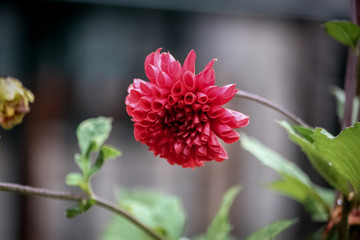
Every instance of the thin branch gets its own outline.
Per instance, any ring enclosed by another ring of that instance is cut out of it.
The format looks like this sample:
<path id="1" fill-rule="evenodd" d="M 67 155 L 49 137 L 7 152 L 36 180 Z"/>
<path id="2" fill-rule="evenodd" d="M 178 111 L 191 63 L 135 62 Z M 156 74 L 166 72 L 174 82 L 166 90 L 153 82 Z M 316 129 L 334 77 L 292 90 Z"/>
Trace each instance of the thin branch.
<path id="1" fill-rule="evenodd" d="M 99 197 L 95 197 L 94 199 L 96 200 L 96 205 L 100 206 L 121 216 L 124 217 L 131 222 L 136 225 L 155 239 L 161 240 L 165 240 L 164 238 L 159 235 L 151 229 L 146 226 L 137 219 L 124 210 L 118 207 L 114 204 L 106 200 Z"/>
<path id="2" fill-rule="evenodd" d="M 69 192 L 57 191 L 41 188 L 37 188 L 18 184 L 10 183 L 0 182 L 0 191 L 12 192 L 27 195 L 34 196 L 38 196 L 56 199 L 79 202 L 84 200 L 88 200 L 89 198 L 86 194 L 77 194 Z M 95 205 L 97 205 L 121 216 L 125 218 L 130 221 L 148 234 L 155 239 L 159 240 L 163 240 L 165 239 L 145 225 L 137 219 L 124 210 L 115 205 L 115 204 L 103 199 L 96 196 L 94 199 L 96 201 Z"/>
<path id="3" fill-rule="evenodd" d="M 254 101 L 261 104 L 273 109 L 277 111 L 285 116 L 289 118 L 298 124 L 304 127 L 308 127 L 311 126 L 306 123 L 299 117 L 280 105 L 275 103 L 270 100 L 255 94 L 240 90 L 236 93 L 237 98 L 238 97 L 243 98 Z"/>

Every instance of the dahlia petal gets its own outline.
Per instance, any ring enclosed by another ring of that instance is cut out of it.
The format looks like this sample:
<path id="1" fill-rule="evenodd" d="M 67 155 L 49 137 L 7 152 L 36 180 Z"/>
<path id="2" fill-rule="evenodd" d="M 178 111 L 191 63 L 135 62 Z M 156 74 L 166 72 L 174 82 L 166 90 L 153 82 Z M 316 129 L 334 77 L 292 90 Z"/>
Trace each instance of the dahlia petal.
<path id="1" fill-rule="evenodd" d="M 135 110 L 133 111 L 132 112 L 132 117 L 133 117 L 135 121 L 139 121 L 143 120 L 146 116 L 146 113 L 143 111 L 139 110 Z"/>
<path id="2" fill-rule="evenodd" d="M 163 48 L 158 48 L 155 53 L 153 59 L 153 63 L 155 64 L 152 64 L 158 68 L 162 67 L 161 66 L 160 53 L 160 52 L 162 49 Z"/>
<path id="3" fill-rule="evenodd" d="M 233 112 L 228 109 L 225 108 L 225 111 L 219 116 L 218 120 L 219 120 L 223 123 L 229 123 L 229 122 L 234 120 L 235 117 Z"/>
<path id="4" fill-rule="evenodd" d="M 233 143 L 239 140 L 240 136 L 236 131 L 232 130 L 231 133 L 228 134 L 222 138 L 223 141 L 229 144 Z"/>
<path id="5" fill-rule="evenodd" d="M 134 108 L 128 105 L 126 107 L 126 111 L 130 117 L 131 115 L 132 117 L 132 113 L 134 110 Z"/>
<path id="6" fill-rule="evenodd" d="M 195 111 L 197 111 L 201 109 L 202 107 L 202 105 L 197 103 L 195 103 L 191 105 L 192 109 Z"/>
<path id="7" fill-rule="evenodd" d="M 153 87 L 154 87 L 152 83 L 143 81 L 142 79 L 140 82 L 140 89 L 143 94 L 147 95 L 151 95 L 153 91 Z"/>
<path id="8" fill-rule="evenodd" d="M 205 104 L 201 106 L 201 110 L 204 112 L 206 112 L 210 110 L 210 106 Z"/>
<path id="9" fill-rule="evenodd" d="M 153 65 L 149 64 L 145 69 L 145 73 L 148 78 L 150 81 L 151 82 L 156 84 L 156 78 L 160 70 L 158 68 Z"/>
<path id="10" fill-rule="evenodd" d="M 190 92 L 189 92 L 185 94 L 184 99 L 184 103 L 188 105 L 190 105 L 194 103 L 196 101 L 197 97 L 194 93 Z"/>
<path id="11" fill-rule="evenodd" d="M 173 85 L 174 81 L 165 73 L 161 71 L 160 70 L 156 78 L 156 82 L 158 86 L 162 87 L 169 88 Z"/>
<path id="12" fill-rule="evenodd" d="M 162 88 L 158 87 L 154 87 L 153 90 L 153 94 L 154 98 L 158 99 L 161 98 L 167 98 L 170 91 L 167 89 Z"/>
<path id="13" fill-rule="evenodd" d="M 130 91 L 130 95 L 133 99 L 135 101 L 139 101 L 142 96 L 141 92 L 139 90 L 135 89 L 131 89 Z"/>
<path id="14" fill-rule="evenodd" d="M 141 121 L 137 124 L 143 127 L 149 127 L 152 123 L 149 121 L 145 119 Z"/>
<path id="15" fill-rule="evenodd" d="M 213 133 L 215 132 L 210 132 L 209 140 L 208 142 L 209 148 L 213 150 L 213 151 L 217 153 L 221 152 L 219 150 L 221 146 L 221 145 L 218 140 L 215 134 Z"/>
<path id="16" fill-rule="evenodd" d="M 208 63 L 205 67 L 206 68 L 213 68 L 214 63 L 219 59 L 215 58 L 213 60 Z"/>
<path id="17" fill-rule="evenodd" d="M 186 71 L 191 71 L 189 72 L 195 73 L 195 65 L 196 55 L 194 50 L 191 50 L 185 60 L 183 65 L 183 69 Z"/>
<path id="18" fill-rule="evenodd" d="M 168 52 L 167 52 L 160 54 L 161 66 L 161 70 L 163 71 L 167 71 L 168 66 L 170 62 L 176 61 L 174 57 Z"/>
<path id="19" fill-rule="evenodd" d="M 188 161 L 183 163 L 182 166 L 184 168 L 190 168 L 195 169 L 195 167 L 200 167 L 204 165 L 205 164 L 201 161 L 196 161 L 192 159 L 191 159 Z"/>
<path id="20" fill-rule="evenodd" d="M 127 91 L 129 94 L 132 88 L 133 90 L 133 84 L 130 84 L 128 88 L 127 87 Z"/>
<path id="21" fill-rule="evenodd" d="M 203 72 L 202 72 L 195 76 L 196 81 L 196 85 L 198 90 L 201 90 L 209 86 L 211 86 L 215 84 L 215 71 L 211 68 L 205 68 Z"/>
<path id="22" fill-rule="evenodd" d="M 231 84 L 224 86 L 219 89 L 219 93 L 217 97 L 214 101 L 215 104 L 220 105 L 226 104 L 228 102 L 232 99 L 238 90 L 237 88 L 236 90 L 236 85 L 234 84 Z"/>
<path id="23" fill-rule="evenodd" d="M 205 88 L 202 91 L 204 94 L 208 96 L 208 100 L 209 102 L 213 102 L 217 97 L 219 93 L 220 88 L 216 86 L 209 86 Z"/>
<path id="24" fill-rule="evenodd" d="M 180 97 L 178 96 L 169 95 L 168 98 L 168 104 L 172 106 L 173 105 L 177 103 L 180 99 Z"/>
<path id="25" fill-rule="evenodd" d="M 215 84 L 215 72 L 213 68 L 208 68 L 204 73 L 204 87 L 210 86 Z"/>
<path id="26" fill-rule="evenodd" d="M 201 141 L 201 137 L 198 133 L 193 140 L 192 143 L 197 146 L 201 146 L 202 145 Z"/>
<path id="27" fill-rule="evenodd" d="M 165 117 L 166 113 L 167 112 L 163 109 L 161 110 L 157 112 L 156 112 L 159 117 L 160 118 L 161 118 Z"/>
<path id="28" fill-rule="evenodd" d="M 140 87 L 141 80 L 142 82 L 143 80 L 135 78 L 133 81 L 132 87 L 135 89 L 139 89 Z"/>
<path id="29" fill-rule="evenodd" d="M 210 136 L 211 132 L 210 122 L 209 121 L 205 123 L 201 132 L 202 132 L 203 135 Z"/>
<path id="30" fill-rule="evenodd" d="M 214 157 L 214 160 L 218 162 L 220 162 L 224 160 L 229 158 L 226 151 L 225 151 L 222 146 L 220 147 L 224 150 L 223 151 L 222 151 Z"/>
<path id="31" fill-rule="evenodd" d="M 155 52 L 153 52 L 147 56 L 145 60 L 144 66 L 145 70 L 149 64 L 154 65 L 154 58 Z"/>
<path id="32" fill-rule="evenodd" d="M 158 115 L 156 113 L 152 112 L 148 112 L 147 114 L 147 118 L 145 118 L 151 122 L 155 122 L 158 118 Z"/>
<path id="33" fill-rule="evenodd" d="M 189 71 L 186 71 L 183 76 L 183 82 L 186 89 L 190 91 L 194 91 L 196 88 L 196 84 L 195 77 L 193 73 Z"/>
<path id="34" fill-rule="evenodd" d="M 185 106 L 185 104 L 183 100 L 179 100 L 181 101 L 178 101 L 178 105 L 180 109 L 183 109 Z"/>
<path id="35" fill-rule="evenodd" d="M 166 99 L 157 99 L 153 101 L 151 105 L 152 111 L 157 112 L 159 112 L 164 109 L 164 107 L 167 101 Z"/>
<path id="36" fill-rule="evenodd" d="M 225 111 L 226 110 L 222 107 L 218 106 L 213 106 L 207 113 L 210 118 L 216 118 L 223 114 Z"/>
<path id="37" fill-rule="evenodd" d="M 207 156 L 208 150 L 207 152 L 207 147 L 204 145 L 203 145 L 197 148 L 197 154 L 200 156 Z"/>
<path id="38" fill-rule="evenodd" d="M 139 102 L 141 107 L 144 111 L 150 111 L 152 107 L 151 105 L 153 100 L 153 98 L 149 96 L 144 96 L 142 97 L 141 97 Z"/>
<path id="39" fill-rule="evenodd" d="M 138 141 L 139 141 L 144 138 L 144 134 L 146 135 L 145 131 L 144 133 L 144 128 L 139 126 L 134 126 L 134 132 L 135 140 Z"/>
<path id="40" fill-rule="evenodd" d="M 192 141 L 190 136 L 186 138 L 185 143 L 186 143 L 188 147 L 192 147 L 193 146 Z"/>
<path id="41" fill-rule="evenodd" d="M 171 77 L 172 77 L 176 80 L 180 78 L 183 70 L 180 63 L 178 62 L 180 61 L 176 61 L 169 63 L 167 70 L 167 71 Z"/>
<path id="42" fill-rule="evenodd" d="M 183 151 L 185 146 L 183 142 L 176 142 L 174 145 L 174 149 L 176 154 L 178 155 Z"/>
<path id="43" fill-rule="evenodd" d="M 202 122 L 206 122 L 208 119 L 208 118 L 204 112 L 201 112 L 199 117 Z M 203 105 L 202 110 L 204 106 L 208 106 L 207 105 Z"/>
<path id="44" fill-rule="evenodd" d="M 215 134 L 225 142 L 228 143 L 233 143 L 239 140 L 239 134 L 233 130 L 232 129 L 232 128 L 227 125 L 217 121 L 214 121 L 211 126 L 211 127 Z"/>
<path id="45" fill-rule="evenodd" d="M 249 122 L 249 116 L 246 115 L 240 112 L 228 109 L 228 111 L 229 111 L 234 115 L 234 119 L 233 119 L 227 123 L 231 128 L 238 128 L 247 126 Z"/>
<path id="46" fill-rule="evenodd" d="M 177 81 L 172 87 L 171 90 L 171 94 L 174 96 L 181 96 L 185 93 L 185 89 L 181 81 Z"/>
<path id="47" fill-rule="evenodd" d="M 193 123 L 198 124 L 200 123 L 200 120 L 197 114 L 195 113 L 194 113 L 193 117 L 193 121 L 192 119 Z"/>
<path id="48" fill-rule="evenodd" d="M 197 102 L 200 104 L 206 104 L 208 101 L 208 96 L 206 94 L 199 92 L 196 93 L 197 98 Z"/>
<path id="49" fill-rule="evenodd" d="M 191 148 L 189 146 L 185 146 L 185 148 L 183 150 L 183 154 L 185 158 L 188 158 L 190 156 L 191 152 Z"/>

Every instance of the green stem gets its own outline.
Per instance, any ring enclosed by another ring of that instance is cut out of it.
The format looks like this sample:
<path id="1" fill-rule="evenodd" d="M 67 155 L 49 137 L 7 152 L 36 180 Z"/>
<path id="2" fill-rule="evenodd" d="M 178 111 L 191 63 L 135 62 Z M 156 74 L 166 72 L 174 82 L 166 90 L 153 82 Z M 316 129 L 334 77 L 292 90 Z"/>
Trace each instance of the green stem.
<path id="1" fill-rule="evenodd" d="M 310 126 L 299 117 L 285 108 L 280 105 L 275 103 L 270 100 L 255 94 L 240 90 L 236 93 L 237 98 L 238 97 L 243 98 L 254 101 L 261 104 L 273 109 L 287 117 L 294 121 L 296 123 L 304 127 L 308 127 Z"/>
<path id="2" fill-rule="evenodd" d="M 0 191 L 11 192 L 27 195 L 44 197 L 62 200 L 72 201 L 79 202 L 90 199 L 87 195 L 83 194 L 77 194 L 69 192 L 57 191 L 41 188 L 37 188 L 18 184 L 10 183 L 0 182 Z M 137 226 L 146 233 L 153 238 L 157 240 L 164 240 L 164 238 L 147 226 L 134 217 L 124 210 L 116 206 L 116 204 L 110 202 L 104 199 L 95 196 L 92 198 L 96 201 L 95 205 L 97 205 L 108 210 L 125 218 Z"/>
<path id="3" fill-rule="evenodd" d="M 349 202 L 347 198 L 344 194 L 343 198 L 342 211 L 342 216 L 341 221 L 339 227 L 339 234 L 338 239 L 341 240 L 348 240 L 349 238 L 349 229 L 348 218 L 351 211 L 351 205 L 350 200 Z"/>

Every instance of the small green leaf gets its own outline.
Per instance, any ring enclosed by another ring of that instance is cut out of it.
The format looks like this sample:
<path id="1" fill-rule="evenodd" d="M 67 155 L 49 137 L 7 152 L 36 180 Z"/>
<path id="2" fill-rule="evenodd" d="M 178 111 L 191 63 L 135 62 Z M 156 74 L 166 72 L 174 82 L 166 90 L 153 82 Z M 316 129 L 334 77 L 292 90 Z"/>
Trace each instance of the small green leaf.
<path id="1" fill-rule="evenodd" d="M 69 218 L 73 218 L 81 214 L 82 213 L 80 209 L 76 206 L 75 207 L 67 208 L 66 211 L 66 217 Z"/>
<path id="2" fill-rule="evenodd" d="M 66 216 L 67 218 L 71 218 L 76 217 L 76 216 L 85 212 L 92 206 L 97 202 L 93 199 L 86 199 L 88 200 L 84 200 L 80 202 L 78 202 L 78 204 L 76 206 L 69 208 L 66 209 Z"/>
<path id="3" fill-rule="evenodd" d="M 111 118 L 100 117 L 96 118 L 88 119 L 79 124 L 77 131 L 77 135 L 80 149 L 83 156 L 89 156 L 90 153 L 99 149 L 104 143 L 107 139 L 111 131 L 112 126 L 111 125 Z"/>
<path id="4" fill-rule="evenodd" d="M 70 186 L 79 186 L 82 184 L 80 183 L 84 181 L 82 174 L 78 173 L 69 173 L 66 177 L 66 184 Z"/>
<path id="5" fill-rule="evenodd" d="M 207 231 L 206 236 L 206 240 L 212 240 L 229 239 L 229 233 L 231 229 L 231 226 L 228 219 L 229 211 L 230 208 L 235 198 L 241 189 L 239 186 L 235 186 L 227 190 L 227 191 L 224 195 L 221 206 L 216 215 L 212 221 Z"/>
<path id="6" fill-rule="evenodd" d="M 353 23 L 345 21 L 332 21 L 324 24 L 327 33 L 332 37 L 341 43 L 349 47 L 354 50 L 358 41 L 360 37 L 360 27 L 357 25 Z"/>
<path id="7" fill-rule="evenodd" d="M 247 238 L 245 239 L 248 240 L 271 240 L 275 238 L 277 236 L 283 231 L 291 226 L 297 222 L 297 220 L 295 219 L 291 219 L 289 220 L 280 220 L 272 223 L 262 228 Z"/>
<path id="8" fill-rule="evenodd" d="M 89 175 L 91 176 L 96 173 L 100 170 L 104 162 L 107 160 L 121 156 L 121 152 L 118 150 L 110 146 L 104 145 L 103 145 L 100 150 L 100 152 L 94 164 L 90 169 L 90 171 Z"/>
<path id="9" fill-rule="evenodd" d="M 120 206 L 125 209 L 145 224 L 163 236 L 170 240 L 177 240 L 182 236 L 186 219 L 183 208 L 180 201 L 177 198 L 151 191 L 133 190 L 135 191 L 122 191 L 118 194 Z M 123 218 L 119 217 L 115 217 L 109 225 L 102 236 L 102 240 L 113 240 L 142 239 L 152 239 L 144 232 Z"/>

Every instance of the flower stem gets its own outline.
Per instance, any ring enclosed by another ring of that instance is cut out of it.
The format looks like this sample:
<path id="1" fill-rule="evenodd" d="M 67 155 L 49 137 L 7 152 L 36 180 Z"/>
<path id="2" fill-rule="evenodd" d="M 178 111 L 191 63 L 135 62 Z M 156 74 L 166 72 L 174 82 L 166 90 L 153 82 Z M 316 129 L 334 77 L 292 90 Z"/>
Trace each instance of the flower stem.
<path id="1" fill-rule="evenodd" d="M 237 98 L 238 97 L 243 98 L 254 101 L 261 104 L 273 109 L 277 111 L 285 116 L 289 118 L 298 124 L 304 127 L 308 127 L 310 126 L 306 123 L 299 117 L 282 106 L 275 103 L 270 100 L 255 94 L 240 90 L 236 93 Z"/>
<path id="2" fill-rule="evenodd" d="M 18 184 L 10 183 L 0 182 L 0 191 L 12 192 L 26 195 L 37 196 L 70 201 L 74 201 L 78 202 L 89 199 L 88 195 L 82 194 L 77 194 L 69 192 L 49 190 L 50 189 L 38 188 Z M 124 210 L 118 207 L 113 203 L 99 197 L 95 196 L 94 199 L 96 203 L 95 204 L 110 211 L 119 215 L 125 218 L 137 226 L 153 238 L 157 240 L 164 240 L 164 238 L 145 225 L 137 219 Z"/>

